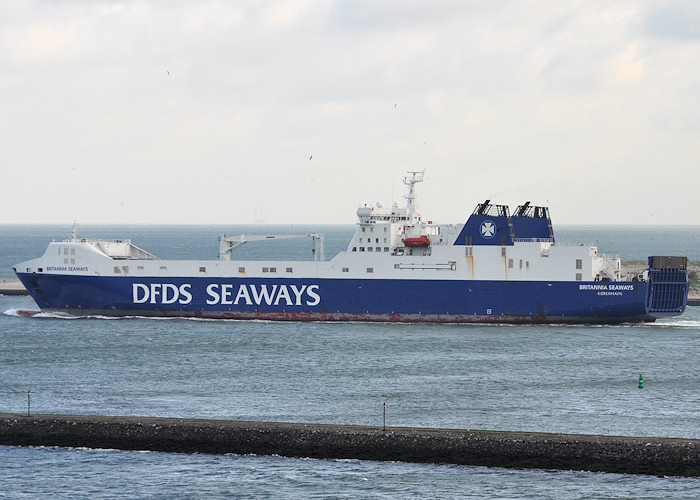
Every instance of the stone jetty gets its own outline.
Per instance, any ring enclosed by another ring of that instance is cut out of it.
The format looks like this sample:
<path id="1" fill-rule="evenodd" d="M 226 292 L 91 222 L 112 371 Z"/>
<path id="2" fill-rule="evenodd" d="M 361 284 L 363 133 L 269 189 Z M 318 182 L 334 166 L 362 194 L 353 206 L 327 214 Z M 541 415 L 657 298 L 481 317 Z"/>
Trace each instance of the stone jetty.
<path id="1" fill-rule="evenodd" d="M 0 445 L 78 447 L 187 453 L 274 455 L 323 459 L 352 459 L 483 466 L 493 467 L 573 470 L 665 476 L 700 476 L 700 439 L 559 434 L 499 431 L 365 426 L 139 417 L 103 416 L 0 414 Z"/>

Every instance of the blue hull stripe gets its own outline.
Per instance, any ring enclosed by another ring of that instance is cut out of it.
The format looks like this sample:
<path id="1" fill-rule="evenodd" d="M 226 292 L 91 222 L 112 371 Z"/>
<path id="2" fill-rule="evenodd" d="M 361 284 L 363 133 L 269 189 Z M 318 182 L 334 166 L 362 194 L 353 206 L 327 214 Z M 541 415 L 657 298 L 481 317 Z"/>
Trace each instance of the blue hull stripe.
<path id="1" fill-rule="evenodd" d="M 645 282 L 580 282 L 486 281 L 347 279 L 199 278 L 109 277 L 18 273 L 19 277 L 42 310 L 53 310 L 84 314 L 183 316 L 193 316 L 247 319 L 256 318 L 283 320 L 433 321 L 440 322 L 585 322 L 610 323 L 625 321 L 654 321 L 645 306 L 649 283 Z M 676 315 L 682 311 L 667 314 Z"/>

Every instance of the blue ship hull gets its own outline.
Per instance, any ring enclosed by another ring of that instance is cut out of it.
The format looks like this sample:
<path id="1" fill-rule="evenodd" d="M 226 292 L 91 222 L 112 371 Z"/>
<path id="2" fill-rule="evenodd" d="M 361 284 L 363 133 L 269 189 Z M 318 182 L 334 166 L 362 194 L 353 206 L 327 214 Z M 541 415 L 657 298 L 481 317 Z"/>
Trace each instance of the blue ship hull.
<path id="1" fill-rule="evenodd" d="M 158 316 L 319 321 L 373 321 L 465 323 L 472 322 L 549 323 L 609 323 L 654 321 L 655 317 L 679 315 L 686 307 L 687 285 L 646 282 L 516 281 L 347 279 L 207 278 L 160 278 L 17 274 L 42 311 L 60 311 L 72 314 L 93 314 L 113 316 Z M 663 286 L 672 286 L 669 299 Z M 662 299 L 661 307 L 652 305 Z"/>

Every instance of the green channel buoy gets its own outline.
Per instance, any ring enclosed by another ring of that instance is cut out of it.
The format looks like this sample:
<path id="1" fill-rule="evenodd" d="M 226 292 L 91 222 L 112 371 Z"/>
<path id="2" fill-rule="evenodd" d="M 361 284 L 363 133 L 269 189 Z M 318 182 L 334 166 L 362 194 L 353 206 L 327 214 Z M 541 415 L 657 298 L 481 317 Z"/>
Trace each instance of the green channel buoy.
<path id="1" fill-rule="evenodd" d="M 644 389 L 643 377 L 642 373 L 641 375 L 640 373 L 639 378 L 638 388 L 642 389 L 643 387 Z"/>

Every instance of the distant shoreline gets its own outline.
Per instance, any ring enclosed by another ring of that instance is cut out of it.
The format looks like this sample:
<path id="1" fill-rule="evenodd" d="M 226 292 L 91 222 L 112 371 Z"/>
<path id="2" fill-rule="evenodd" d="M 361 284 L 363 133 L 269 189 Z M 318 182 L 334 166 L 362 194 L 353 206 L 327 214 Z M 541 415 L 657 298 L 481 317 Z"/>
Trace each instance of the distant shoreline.
<path id="1" fill-rule="evenodd" d="M 28 295 L 28 292 L 19 279 L 15 278 L 4 278 L 0 280 L 0 295 Z"/>

